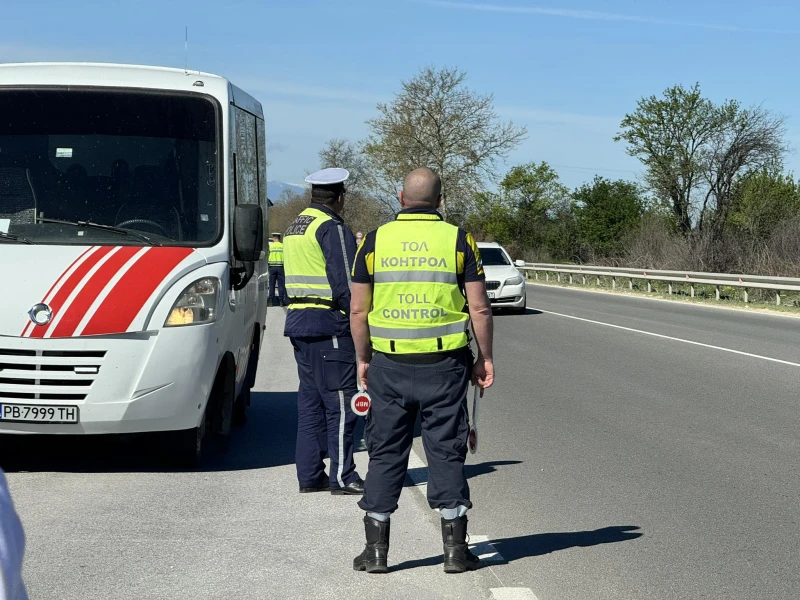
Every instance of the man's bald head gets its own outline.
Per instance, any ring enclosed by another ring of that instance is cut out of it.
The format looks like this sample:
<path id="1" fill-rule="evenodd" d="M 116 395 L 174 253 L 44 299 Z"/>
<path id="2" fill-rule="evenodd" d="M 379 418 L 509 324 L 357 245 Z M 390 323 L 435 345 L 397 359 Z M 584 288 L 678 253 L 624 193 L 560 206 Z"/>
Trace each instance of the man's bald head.
<path id="1" fill-rule="evenodd" d="M 405 178 L 402 194 L 403 200 L 405 205 L 411 207 L 436 207 L 441 191 L 442 184 L 439 175 L 427 167 L 421 167 L 410 172 Z"/>

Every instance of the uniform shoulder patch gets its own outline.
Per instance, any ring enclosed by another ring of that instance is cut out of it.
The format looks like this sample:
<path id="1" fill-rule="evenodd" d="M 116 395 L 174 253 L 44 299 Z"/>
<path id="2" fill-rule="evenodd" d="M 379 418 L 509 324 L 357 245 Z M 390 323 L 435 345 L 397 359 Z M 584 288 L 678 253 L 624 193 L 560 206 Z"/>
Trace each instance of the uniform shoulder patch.
<path id="1" fill-rule="evenodd" d="M 307 229 L 317 217 L 309 215 L 299 215 L 286 230 L 284 237 L 295 235 L 304 235 Z"/>

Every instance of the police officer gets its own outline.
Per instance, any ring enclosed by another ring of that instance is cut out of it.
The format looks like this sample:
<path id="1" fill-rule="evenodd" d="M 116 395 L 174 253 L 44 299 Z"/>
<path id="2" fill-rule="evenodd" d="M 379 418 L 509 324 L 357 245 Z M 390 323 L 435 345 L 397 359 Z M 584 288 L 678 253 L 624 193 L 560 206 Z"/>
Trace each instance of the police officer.
<path id="1" fill-rule="evenodd" d="M 322 169 L 307 177 L 306 182 L 311 184 L 311 204 L 289 226 L 284 236 L 284 264 L 289 301 L 284 334 L 289 337 L 293 346 L 300 382 L 298 394 L 298 425 L 296 449 L 296 470 L 301 493 L 331 490 L 332 494 L 362 495 L 363 481 L 356 472 L 353 455 L 353 433 L 357 417 L 351 410 L 350 401 L 357 391 L 355 353 L 349 325 L 350 295 L 350 269 L 355 253 L 355 238 L 341 218 L 346 191 L 344 184 L 350 174 L 344 169 Z M 325 475 L 323 457 L 330 456 L 330 475 Z"/>
<path id="2" fill-rule="evenodd" d="M 273 231 L 272 236 L 273 240 L 269 246 L 268 266 L 269 270 L 269 300 L 272 306 L 284 306 L 288 305 L 288 299 L 286 294 L 285 285 L 284 258 L 284 247 L 281 241 L 281 234 Z M 275 295 L 276 285 L 278 290 L 278 296 Z"/>
<path id="3" fill-rule="evenodd" d="M 386 573 L 391 514 L 396 510 L 406 474 L 417 413 L 421 416 L 422 436 L 430 473 L 427 489 L 429 507 L 440 510 L 445 572 L 458 573 L 477 568 L 480 560 L 467 548 L 467 511 L 472 505 L 463 467 L 467 453 L 469 428 L 466 395 L 470 379 L 483 390 L 495 380 L 492 353 L 493 322 L 479 251 L 472 235 L 444 221 L 437 210 L 442 200 L 440 177 L 427 167 L 410 172 L 398 197 L 402 208 L 395 221 L 367 234 L 357 254 L 353 273 L 351 325 L 356 346 L 360 384 L 368 389 L 372 403 L 366 426 L 366 444 L 370 459 L 363 498 L 357 503 L 366 513 L 364 520 L 367 543 L 363 552 L 354 559 L 354 569 Z M 471 319 L 479 354 L 473 365 L 467 330 Z"/>

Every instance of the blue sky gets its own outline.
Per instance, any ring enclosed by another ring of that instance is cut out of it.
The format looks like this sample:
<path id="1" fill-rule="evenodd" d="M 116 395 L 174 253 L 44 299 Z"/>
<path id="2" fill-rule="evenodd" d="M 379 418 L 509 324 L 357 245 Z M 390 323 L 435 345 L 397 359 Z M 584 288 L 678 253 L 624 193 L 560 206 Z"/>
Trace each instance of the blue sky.
<path id="1" fill-rule="evenodd" d="M 435 0 L 273 1 L 76 0 L 72 2 L 41 0 L 33 3 L 6 2 L 0 27 L 0 62 L 39 60 L 82 60 L 184 66 L 184 27 L 189 26 L 189 67 L 225 75 L 262 101 L 266 113 L 270 178 L 295 183 L 318 167 L 317 152 L 328 138 L 362 139 L 368 131 L 363 121 L 375 115 L 375 103 L 390 100 L 404 81 L 426 65 L 458 67 L 467 72 L 469 88 L 494 95 L 498 116 L 528 126 L 529 137 L 512 155 L 507 165 L 544 160 L 555 166 L 565 184 L 573 188 L 595 176 L 634 178 L 642 174 L 639 162 L 625 155 L 623 144 L 612 141 L 620 120 L 642 95 L 659 94 L 669 85 L 699 82 L 705 94 L 717 101 L 730 97 L 788 115 L 789 143 L 800 151 L 800 117 L 796 63 L 800 48 L 800 3 L 790 1 L 680 0 L 661 3 L 629 0 L 549 2 L 530 0 Z M 800 152 L 787 157 L 787 168 L 800 176 Z"/>

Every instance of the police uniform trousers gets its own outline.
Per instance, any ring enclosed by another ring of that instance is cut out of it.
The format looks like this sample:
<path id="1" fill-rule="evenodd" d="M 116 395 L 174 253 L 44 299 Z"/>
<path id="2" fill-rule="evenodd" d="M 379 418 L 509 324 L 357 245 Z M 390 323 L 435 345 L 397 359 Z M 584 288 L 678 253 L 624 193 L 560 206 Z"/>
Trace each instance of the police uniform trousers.
<path id="1" fill-rule="evenodd" d="M 330 467 L 329 480 L 331 489 L 344 487 L 358 479 L 353 458 L 353 434 L 357 418 L 351 407 L 351 400 L 357 391 L 354 341 L 349 337 L 314 337 L 290 338 L 294 350 L 300 383 L 297 397 L 298 421 L 296 448 L 296 469 L 300 487 L 316 487 L 325 483 L 323 458 L 330 457 Z"/>
<path id="2" fill-rule="evenodd" d="M 365 440 L 369 456 L 369 465 L 365 483 L 365 492 L 358 504 L 365 512 L 390 513 L 395 511 L 405 480 L 417 414 L 420 415 L 423 444 L 428 463 L 429 479 L 426 487 L 430 508 L 455 508 L 460 505 L 471 508 L 469 489 L 463 468 L 468 449 L 469 426 L 466 394 L 468 386 L 468 354 L 464 349 L 435 356 L 427 355 L 429 363 L 410 362 L 422 358 L 411 355 L 397 355 L 375 354 L 368 370 L 368 391 L 371 398 L 371 407 L 365 431 Z"/>
<path id="3" fill-rule="evenodd" d="M 285 287 L 285 272 L 283 266 L 269 266 L 269 299 L 272 301 L 273 305 L 288 305 L 289 302 Z M 278 291 L 278 296 L 275 295 L 275 289 L 277 285 Z"/>

